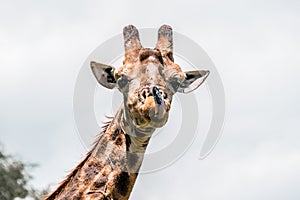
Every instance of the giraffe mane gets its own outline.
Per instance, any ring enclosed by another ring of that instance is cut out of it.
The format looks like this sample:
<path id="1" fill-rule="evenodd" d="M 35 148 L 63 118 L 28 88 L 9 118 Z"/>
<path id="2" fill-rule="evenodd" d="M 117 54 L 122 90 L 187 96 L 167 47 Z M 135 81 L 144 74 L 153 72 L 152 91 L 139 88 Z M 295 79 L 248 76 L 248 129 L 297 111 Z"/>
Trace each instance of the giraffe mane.
<path id="1" fill-rule="evenodd" d="M 92 148 L 87 153 L 84 159 L 81 161 L 79 163 L 76 167 L 76 168 L 71 171 L 63 181 L 61 181 L 59 185 L 55 191 L 46 196 L 45 195 L 45 200 L 53 200 L 55 199 L 57 195 L 59 195 L 68 184 L 73 178 L 77 173 L 83 166 L 90 157 L 93 151 L 96 147 L 102 136 L 106 131 L 111 123 L 113 119 L 113 117 L 107 116 L 105 117 L 109 119 L 109 121 L 103 123 L 103 126 L 100 128 L 102 129 L 100 133 L 98 134 L 97 134 L 96 138 L 93 143 Z"/>

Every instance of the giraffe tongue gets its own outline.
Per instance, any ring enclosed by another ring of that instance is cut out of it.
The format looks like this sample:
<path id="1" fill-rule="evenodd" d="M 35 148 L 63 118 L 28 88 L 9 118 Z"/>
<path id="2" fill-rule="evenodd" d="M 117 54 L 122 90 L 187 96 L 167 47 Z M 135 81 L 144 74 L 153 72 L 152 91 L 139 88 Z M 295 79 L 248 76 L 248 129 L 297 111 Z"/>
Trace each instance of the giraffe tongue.
<path id="1" fill-rule="evenodd" d="M 159 119 L 163 118 L 166 112 L 166 106 L 164 101 L 163 99 L 161 104 L 156 104 L 155 107 L 155 113 L 154 117 Z"/>

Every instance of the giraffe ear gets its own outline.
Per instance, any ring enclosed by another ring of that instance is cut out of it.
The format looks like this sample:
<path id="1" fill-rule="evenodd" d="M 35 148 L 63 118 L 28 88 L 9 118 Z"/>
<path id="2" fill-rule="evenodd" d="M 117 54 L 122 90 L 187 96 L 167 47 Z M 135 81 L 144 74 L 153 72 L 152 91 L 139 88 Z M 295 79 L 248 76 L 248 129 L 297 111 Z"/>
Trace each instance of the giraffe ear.
<path id="1" fill-rule="evenodd" d="M 99 63 L 92 61 L 90 64 L 92 71 L 94 75 L 98 82 L 99 83 L 103 86 L 109 89 L 113 89 L 116 85 L 116 81 L 114 76 L 114 72 L 115 68 L 111 66 L 100 63 Z"/>
<path id="2" fill-rule="evenodd" d="M 185 77 L 184 81 L 180 84 L 178 89 L 177 92 L 186 93 L 192 92 L 192 91 L 196 89 L 205 81 L 209 74 L 209 71 L 207 70 L 199 70 L 195 71 L 191 71 L 185 72 Z"/>

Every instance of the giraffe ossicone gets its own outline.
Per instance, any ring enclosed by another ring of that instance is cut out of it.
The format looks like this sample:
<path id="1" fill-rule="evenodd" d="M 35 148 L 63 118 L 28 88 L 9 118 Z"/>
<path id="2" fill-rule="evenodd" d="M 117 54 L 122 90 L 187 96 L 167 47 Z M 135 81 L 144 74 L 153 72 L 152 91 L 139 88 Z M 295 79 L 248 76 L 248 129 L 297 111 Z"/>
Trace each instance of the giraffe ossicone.
<path id="1" fill-rule="evenodd" d="M 155 129 L 164 126 L 168 119 L 173 96 L 176 92 L 185 93 L 191 92 L 200 86 L 209 75 L 209 71 L 205 70 L 189 71 L 183 72 L 178 64 L 174 63 L 173 50 L 173 37 L 172 28 L 167 25 L 162 25 L 158 31 L 158 40 L 154 49 L 143 47 L 140 41 L 138 29 L 132 25 L 127 25 L 123 30 L 125 55 L 122 66 L 116 69 L 115 67 L 93 61 L 90 63 L 92 71 L 99 84 L 108 89 L 118 89 L 123 95 L 123 102 L 116 114 L 109 122 L 105 124 L 102 131 L 97 137 L 93 146 L 86 156 L 59 186 L 56 190 L 45 198 L 46 200 L 61 199 L 84 199 L 115 200 L 128 200 L 139 172 L 148 143 Z"/>

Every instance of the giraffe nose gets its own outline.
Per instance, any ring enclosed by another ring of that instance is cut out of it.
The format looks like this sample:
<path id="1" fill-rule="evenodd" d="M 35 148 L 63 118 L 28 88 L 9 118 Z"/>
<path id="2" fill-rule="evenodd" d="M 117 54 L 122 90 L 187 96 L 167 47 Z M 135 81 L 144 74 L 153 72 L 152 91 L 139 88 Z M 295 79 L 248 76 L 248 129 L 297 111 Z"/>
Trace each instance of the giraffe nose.
<path id="1" fill-rule="evenodd" d="M 157 104 L 161 105 L 164 100 L 163 99 L 161 92 L 160 92 L 158 87 L 154 86 L 153 85 L 152 91 L 154 99 Z"/>
<path id="2" fill-rule="evenodd" d="M 166 112 L 166 107 L 165 102 L 163 98 L 162 94 L 159 89 L 158 87 L 154 86 L 153 85 L 152 91 L 155 102 L 156 103 L 154 111 L 154 117 L 159 118 L 163 118 Z"/>

